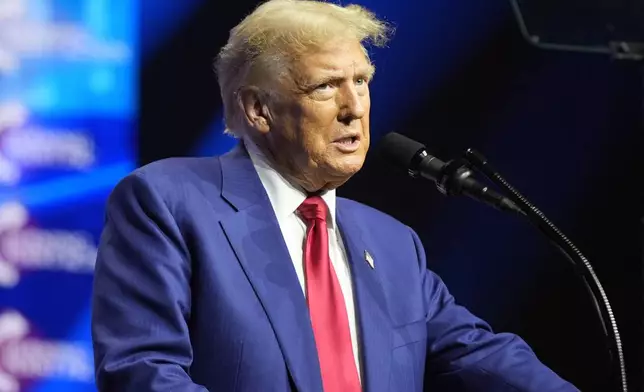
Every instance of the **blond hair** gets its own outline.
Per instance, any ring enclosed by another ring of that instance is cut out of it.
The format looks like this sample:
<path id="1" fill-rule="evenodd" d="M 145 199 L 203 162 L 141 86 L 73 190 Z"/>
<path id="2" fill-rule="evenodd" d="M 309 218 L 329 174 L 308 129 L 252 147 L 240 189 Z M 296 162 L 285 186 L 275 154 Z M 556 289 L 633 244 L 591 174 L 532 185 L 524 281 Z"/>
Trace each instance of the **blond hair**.
<path id="1" fill-rule="evenodd" d="M 300 56 L 320 47 L 333 38 L 344 38 L 355 39 L 364 45 L 384 46 L 393 30 L 387 23 L 376 18 L 374 14 L 361 6 L 355 5 L 342 6 L 318 0 L 269 0 L 258 7 L 235 27 L 231 30 L 228 42 L 221 50 L 216 60 L 215 66 L 222 95 L 227 133 L 235 134 L 235 130 L 242 126 L 237 93 L 244 86 L 259 84 L 267 79 L 285 77 L 288 73 L 287 62 L 296 60 Z"/>

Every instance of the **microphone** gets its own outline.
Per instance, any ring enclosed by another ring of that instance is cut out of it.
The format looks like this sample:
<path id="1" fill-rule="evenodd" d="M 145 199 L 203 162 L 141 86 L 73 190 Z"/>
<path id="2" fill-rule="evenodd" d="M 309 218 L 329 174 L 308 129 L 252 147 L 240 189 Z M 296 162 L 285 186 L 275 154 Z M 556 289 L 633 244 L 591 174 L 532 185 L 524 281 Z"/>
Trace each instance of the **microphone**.
<path id="1" fill-rule="evenodd" d="M 423 144 L 397 133 L 393 132 L 384 136 L 379 145 L 380 155 L 389 162 L 408 171 L 409 175 L 415 178 L 421 177 L 433 181 L 440 192 L 446 195 L 464 195 L 492 206 L 497 209 L 505 211 L 512 211 L 524 214 L 524 212 L 509 199 L 472 178 L 473 172 L 458 161 L 445 162 L 427 153 L 426 148 Z"/>

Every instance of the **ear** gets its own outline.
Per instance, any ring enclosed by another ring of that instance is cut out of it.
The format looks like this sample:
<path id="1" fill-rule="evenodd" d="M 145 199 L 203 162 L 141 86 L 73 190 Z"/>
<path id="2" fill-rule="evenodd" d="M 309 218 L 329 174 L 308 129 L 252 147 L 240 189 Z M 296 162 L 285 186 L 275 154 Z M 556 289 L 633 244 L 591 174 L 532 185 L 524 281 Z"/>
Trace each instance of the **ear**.
<path id="1" fill-rule="evenodd" d="M 241 89 L 238 94 L 238 103 L 248 126 L 263 134 L 270 132 L 270 115 L 266 100 L 266 95 L 258 88 L 254 86 L 249 86 Z"/>

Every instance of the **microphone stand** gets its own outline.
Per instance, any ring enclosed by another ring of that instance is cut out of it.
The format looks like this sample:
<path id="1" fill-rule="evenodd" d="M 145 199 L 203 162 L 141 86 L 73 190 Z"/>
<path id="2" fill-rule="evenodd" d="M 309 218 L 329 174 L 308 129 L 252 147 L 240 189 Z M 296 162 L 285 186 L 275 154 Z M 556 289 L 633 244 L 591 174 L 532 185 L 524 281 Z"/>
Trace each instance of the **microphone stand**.
<path id="1" fill-rule="evenodd" d="M 572 263 L 575 267 L 590 295 L 601 323 L 608 345 L 612 368 L 611 381 L 616 384 L 619 380 L 619 391 L 627 392 L 627 376 L 621 340 L 614 314 L 605 292 L 597 276 L 588 260 L 579 250 L 542 212 L 515 189 L 497 172 L 489 165 L 486 158 L 473 149 L 468 149 L 464 155 L 464 160 L 475 169 L 480 172 L 492 182 L 507 192 L 507 196 L 522 212 L 512 209 L 505 210 L 517 212 L 521 215 L 526 217 L 530 223 L 537 227 Z M 527 42 L 541 49 L 559 51 L 602 54 L 607 55 L 615 60 L 644 61 L 644 41 L 626 41 L 620 38 L 605 44 L 582 45 L 552 42 L 545 42 L 536 34 L 529 29 L 523 14 L 519 0 L 510 0 L 512 8 L 518 22 L 521 33 Z M 642 120 L 644 125 L 644 101 L 642 101 Z M 642 87 L 644 91 L 644 71 Z"/>
<path id="2" fill-rule="evenodd" d="M 611 375 L 611 384 L 619 384 L 619 390 L 627 392 L 627 384 L 626 369 L 621 340 L 614 314 L 608 298 L 602 285 L 588 260 L 580 251 L 544 214 L 506 181 L 497 171 L 492 168 L 485 157 L 473 149 L 468 149 L 465 153 L 463 159 L 468 165 L 480 172 L 493 183 L 507 192 L 507 197 L 517 205 L 518 209 L 506 209 L 527 218 L 530 223 L 538 228 L 574 266 L 588 292 L 591 297 L 602 327 L 608 346 L 612 370 Z M 452 176 L 468 168 L 462 166 L 462 170 L 454 170 Z M 452 194 L 458 194 L 458 189 Z"/>

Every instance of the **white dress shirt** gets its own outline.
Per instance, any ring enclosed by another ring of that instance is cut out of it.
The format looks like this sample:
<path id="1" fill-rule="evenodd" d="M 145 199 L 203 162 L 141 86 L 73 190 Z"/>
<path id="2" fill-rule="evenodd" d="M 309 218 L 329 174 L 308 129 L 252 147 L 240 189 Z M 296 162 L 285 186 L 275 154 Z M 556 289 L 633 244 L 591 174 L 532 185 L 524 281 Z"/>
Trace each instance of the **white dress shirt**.
<path id="1" fill-rule="evenodd" d="M 307 196 L 304 191 L 294 186 L 272 167 L 265 156 L 253 142 L 244 140 L 244 142 L 259 177 L 267 193 L 278 221 L 280 229 L 286 244 L 304 295 L 306 296 L 304 266 L 304 250 L 307 226 L 296 211 Z M 355 362 L 359 377 L 361 373 L 358 348 L 356 316 L 355 312 L 352 280 L 346 252 L 336 225 L 336 196 L 335 189 L 324 193 L 321 197 L 327 205 L 329 214 L 327 218 L 329 245 L 329 256 L 339 282 L 345 301 Z"/>

